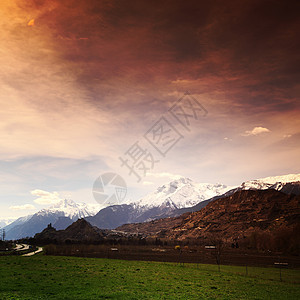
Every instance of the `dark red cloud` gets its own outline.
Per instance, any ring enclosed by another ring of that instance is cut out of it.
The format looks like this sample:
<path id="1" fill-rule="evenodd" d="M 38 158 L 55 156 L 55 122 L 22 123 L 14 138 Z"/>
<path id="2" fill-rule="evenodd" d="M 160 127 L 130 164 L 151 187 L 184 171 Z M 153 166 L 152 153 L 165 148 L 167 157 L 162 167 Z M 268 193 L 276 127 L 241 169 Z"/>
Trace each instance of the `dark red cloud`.
<path id="1" fill-rule="evenodd" d="M 32 2 L 30 8 L 41 12 L 35 23 L 51 33 L 56 47 L 67 67 L 76 72 L 78 83 L 85 86 L 90 92 L 92 99 L 113 93 L 126 93 L 131 89 L 150 94 L 150 91 L 170 89 L 170 82 L 180 79 L 189 80 L 198 80 L 204 83 L 200 86 L 190 85 L 194 93 L 212 93 L 218 90 L 224 97 L 244 105 L 245 109 L 255 111 L 261 104 L 268 109 L 274 111 L 295 109 L 299 74 L 299 22 L 298 17 L 299 5 L 298 1 L 199 1 L 125 1 L 69 0 L 57 1 L 37 0 Z M 142 102 L 156 101 L 150 97 L 150 101 L 141 97 Z"/>

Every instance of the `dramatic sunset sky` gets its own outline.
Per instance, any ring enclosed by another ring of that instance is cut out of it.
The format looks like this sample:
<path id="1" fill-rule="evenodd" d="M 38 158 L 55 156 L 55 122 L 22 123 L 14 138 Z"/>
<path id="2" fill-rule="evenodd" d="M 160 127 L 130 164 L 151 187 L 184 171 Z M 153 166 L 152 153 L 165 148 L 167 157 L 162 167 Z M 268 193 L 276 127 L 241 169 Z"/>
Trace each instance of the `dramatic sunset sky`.
<path id="1" fill-rule="evenodd" d="M 299 1 L 265 0 L 184 1 L 46 0 L 0 0 L 0 144 L 0 218 L 23 216 L 36 211 L 62 198 L 68 197 L 76 201 L 96 203 L 91 193 L 94 180 L 105 171 L 117 172 L 127 181 L 129 198 L 134 199 L 179 176 L 188 177 L 197 182 L 223 183 L 227 185 L 238 185 L 244 180 L 299 172 L 300 137 L 299 30 Z M 143 136 L 177 100 L 187 91 L 209 112 L 191 124 L 189 132 L 174 123 L 183 137 L 164 157 L 158 155 Z M 154 155 L 157 162 L 150 174 L 138 182 L 119 159 L 137 140 Z"/>

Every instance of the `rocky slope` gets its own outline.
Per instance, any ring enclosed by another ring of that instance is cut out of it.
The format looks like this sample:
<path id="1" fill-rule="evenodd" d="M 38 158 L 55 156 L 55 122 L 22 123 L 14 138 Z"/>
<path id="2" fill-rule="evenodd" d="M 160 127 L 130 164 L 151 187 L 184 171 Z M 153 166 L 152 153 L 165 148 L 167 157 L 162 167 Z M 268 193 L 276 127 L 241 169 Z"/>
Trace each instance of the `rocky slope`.
<path id="1" fill-rule="evenodd" d="M 205 237 L 210 234 L 220 232 L 224 238 L 233 239 L 243 238 L 244 236 L 248 236 L 255 231 L 268 231 L 270 232 L 279 228 L 284 228 L 297 225 L 300 221 L 300 196 L 294 195 L 289 195 L 273 190 L 240 190 L 229 196 L 212 201 L 199 211 L 185 214 L 179 217 L 163 219 L 141 224 L 127 224 L 116 229 L 129 233 L 138 232 L 148 236 L 163 237 L 173 239 L 181 239 Z"/>

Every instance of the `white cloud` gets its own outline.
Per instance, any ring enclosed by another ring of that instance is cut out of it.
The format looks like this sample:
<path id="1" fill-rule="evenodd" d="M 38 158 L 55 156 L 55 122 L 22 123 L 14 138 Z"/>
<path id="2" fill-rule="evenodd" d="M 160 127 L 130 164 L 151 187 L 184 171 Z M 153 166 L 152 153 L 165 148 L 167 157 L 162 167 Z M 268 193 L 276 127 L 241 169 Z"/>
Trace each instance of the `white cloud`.
<path id="1" fill-rule="evenodd" d="M 24 205 L 20 205 L 10 206 L 9 209 L 14 210 L 30 210 L 35 209 L 35 206 L 31 204 L 26 204 Z"/>
<path id="2" fill-rule="evenodd" d="M 49 192 L 41 190 L 36 189 L 36 190 L 31 191 L 31 194 L 40 198 L 35 199 L 34 202 L 38 204 L 45 205 L 51 204 L 55 204 L 62 200 L 57 192 Z"/>
<path id="3" fill-rule="evenodd" d="M 267 133 L 271 131 L 270 130 L 266 128 L 262 127 L 255 127 L 250 131 L 244 131 L 246 132 L 241 135 L 246 136 L 255 136 L 263 133 Z"/>

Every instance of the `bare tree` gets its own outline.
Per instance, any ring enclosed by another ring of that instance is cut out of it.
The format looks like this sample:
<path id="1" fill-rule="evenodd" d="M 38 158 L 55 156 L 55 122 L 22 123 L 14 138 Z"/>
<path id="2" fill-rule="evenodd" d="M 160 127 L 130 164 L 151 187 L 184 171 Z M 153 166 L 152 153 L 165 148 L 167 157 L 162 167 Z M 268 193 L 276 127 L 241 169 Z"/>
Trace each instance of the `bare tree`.
<path id="1" fill-rule="evenodd" d="M 225 246 L 225 244 L 221 234 L 219 233 L 212 233 L 208 238 L 208 240 L 211 246 L 213 246 L 215 247 L 210 249 L 212 255 L 216 260 L 216 262 L 218 266 L 218 270 L 220 271 L 221 257 L 223 253 Z"/>

